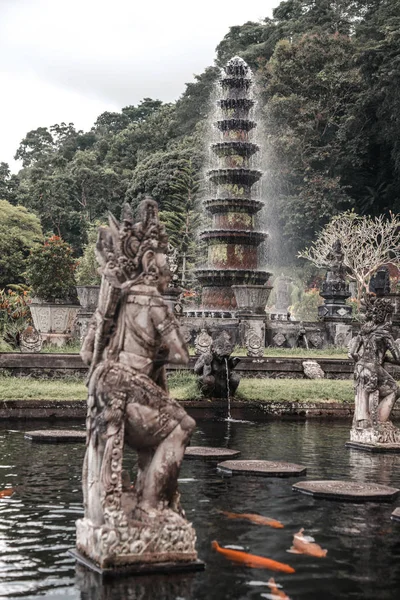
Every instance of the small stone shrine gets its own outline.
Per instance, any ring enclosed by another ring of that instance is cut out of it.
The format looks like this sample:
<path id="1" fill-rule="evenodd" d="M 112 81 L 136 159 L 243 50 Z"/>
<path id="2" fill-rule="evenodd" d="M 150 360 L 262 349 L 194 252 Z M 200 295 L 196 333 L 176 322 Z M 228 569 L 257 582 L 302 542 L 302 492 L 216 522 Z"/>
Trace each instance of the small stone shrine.
<path id="1" fill-rule="evenodd" d="M 20 348 L 21 352 L 26 353 L 37 353 L 41 351 L 43 343 L 40 333 L 36 330 L 34 326 L 30 325 L 20 334 Z"/>
<path id="2" fill-rule="evenodd" d="M 391 318 L 393 311 L 393 306 L 390 300 L 376 297 L 368 297 L 367 302 L 366 322 L 361 328 L 359 334 L 353 338 L 349 348 L 349 357 L 355 361 L 355 410 L 349 445 L 368 450 L 372 445 L 376 450 L 382 447 L 386 451 L 389 447 L 400 452 L 400 432 L 389 419 L 396 401 L 400 393 L 399 387 L 393 378 L 385 369 L 385 361 L 400 365 L 400 351 L 391 334 Z M 392 358 L 387 356 L 387 352 L 391 352 Z"/>
<path id="3" fill-rule="evenodd" d="M 240 381 L 239 375 L 232 372 L 235 367 L 240 360 L 238 357 L 231 357 L 234 347 L 230 338 L 226 332 L 222 332 L 213 342 L 208 352 L 201 354 L 194 365 L 194 371 L 199 377 L 199 381 L 203 394 L 208 397 L 219 398 L 227 398 L 235 393 Z"/>
<path id="4" fill-rule="evenodd" d="M 121 225 L 111 216 L 109 228 L 100 228 L 96 249 L 102 275 L 99 303 L 81 350 L 82 359 L 89 365 L 87 417 L 87 444 L 83 470 L 84 518 L 77 520 L 77 551 L 72 552 L 78 560 L 96 570 L 114 571 L 121 569 L 142 572 L 159 571 L 162 563 L 164 569 L 199 569 L 204 565 L 197 560 L 195 529 L 186 519 L 181 506 L 177 481 L 186 446 L 196 424 L 178 402 L 168 396 L 165 373 L 165 363 L 186 364 L 190 358 L 177 321 L 162 296 L 170 281 L 170 273 L 166 259 L 167 238 L 158 218 L 157 203 L 147 198 L 139 206 L 138 219 L 135 223 L 129 210 L 125 209 Z M 134 478 L 123 466 L 125 444 L 135 450 L 138 456 L 137 474 Z"/>

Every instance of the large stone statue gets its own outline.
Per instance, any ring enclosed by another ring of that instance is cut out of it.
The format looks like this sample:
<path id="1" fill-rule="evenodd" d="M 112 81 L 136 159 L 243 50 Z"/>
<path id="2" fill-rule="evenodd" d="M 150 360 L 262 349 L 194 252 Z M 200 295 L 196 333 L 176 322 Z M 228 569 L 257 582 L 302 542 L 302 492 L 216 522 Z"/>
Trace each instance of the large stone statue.
<path id="1" fill-rule="evenodd" d="M 346 304 L 346 299 L 350 297 L 349 287 L 346 281 L 346 268 L 344 264 L 344 254 L 342 249 L 340 240 L 338 238 L 333 244 L 326 258 L 328 265 L 326 276 L 320 294 L 324 299 L 324 304 L 318 308 L 319 316 L 325 320 L 341 321 L 351 319 L 352 307 Z"/>
<path id="2" fill-rule="evenodd" d="M 165 373 L 165 363 L 188 363 L 188 353 L 177 322 L 162 296 L 170 280 L 170 273 L 166 259 L 167 238 L 159 222 L 157 205 L 152 199 L 145 199 L 139 207 L 138 222 L 134 223 L 130 211 L 126 207 L 121 225 L 111 216 L 109 228 L 100 228 L 96 250 L 102 273 L 99 303 L 82 348 L 81 356 L 90 367 L 88 383 L 87 442 L 83 471 L 84 518 L 77 521 L 77 550 L 104 569 L 135 563 L 188 562 L 196 561 L 195 530 L 186 519 L 180 504 L 177 480 L 186 445 L 195 426 L 195 422 L 178 403 L 168 396 Z M 123 470 L 124 444 L 137 451 L 137 475 L 132 483 L 128 470 Z"/>
<path id="3" fill-rule="evenodd" d="M 349 355 L 355 362 L 355 410 L 351 435 L 351 442 L 374 444 L 400 444 L 400 431 L 390 422 L 390 416 L 395 403 L 400 394 L 399 389 L 394 379 L 385 369 L 385 361 L 400 365 L 400 352 L 391 334 L 391 326 L 390 319 L 393 312 L 393 307 L 390 301 L 385 299 L 373 297 L 367 300 L 367 312 L 365 324 L 361 328 L 360 333 L 350 342 Z M 392 358 L 385 356 L 388 351 L 392 354 Z"/>
<path id="4" fill-rule="evenodd" d="M 233 346 L 230 336 L 225 330 L 212 343 L 209 351 L 201 354 L 194 365 L 194 372 L 201 377 L 199 380 L 202 391 L 205 396 L 217 398 L 226 398 L 234 394 L 240 382 L 240 378 L 238 374 L 232 372 L 235 367 L 240 360 L 240 357 L 231 357 Z"/>

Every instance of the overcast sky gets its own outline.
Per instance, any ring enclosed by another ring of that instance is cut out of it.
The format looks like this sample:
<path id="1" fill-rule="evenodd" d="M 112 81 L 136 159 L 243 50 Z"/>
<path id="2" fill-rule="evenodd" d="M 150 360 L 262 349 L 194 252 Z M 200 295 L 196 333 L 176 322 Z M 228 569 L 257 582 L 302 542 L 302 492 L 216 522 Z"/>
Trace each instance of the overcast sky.
<path id="1" fill-rule="evenodd" d="M 237 25 L 271 16 L 272 8 L 280 4 L 278 0 L 15 0 L 0 0 L 0 161 L 8 162 L 14 172 L 20 166 L 12 159 L 20 141 L 29 130 L 62 122 L 73 122 L 77 128 L 88 130 L 100 113 L 106 110 L 118 110 L 129 104 L 136 104 L 144 97 L 158 98 L 164 101 L 172 101 L 178 98 L 184 90 L 184 84 L 213 63 L 216 46 L 232 25 Z"/>

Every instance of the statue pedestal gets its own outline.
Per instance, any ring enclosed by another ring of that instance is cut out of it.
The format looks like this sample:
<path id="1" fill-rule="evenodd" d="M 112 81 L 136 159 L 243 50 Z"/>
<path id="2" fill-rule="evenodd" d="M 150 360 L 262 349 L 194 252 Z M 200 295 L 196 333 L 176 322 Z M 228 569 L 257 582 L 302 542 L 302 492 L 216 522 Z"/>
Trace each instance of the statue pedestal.
<path id="1" fill-rule="evenodd" d="M 130 575 L 168 574 L 186 572 L 201 571 L 205 569 L 205 563 L 197 559 L 189 562 L 166 562 L 142 563 L 138 562 L 129 564 L 122 564 L 111 567 L 103 568 L 98 565 L 75 549 L 69 550 L 69 554 L 80 564 L 94 572 L 99 573 L 104 578 L 111 578 Z"/>
<path id="2" fill-rule="evenodd" d="M 90 568 L 101 572 L 125 569 L 128 572 L 143 572 L 143 568 L 148 572 L 157 572 L 162 564 L 181 565 L 183 570 L 187 570 L 192 563 L 197 570 L 198 566 L 197 554 L 195 547 L 196 536 L 194 528 L 183 518 L 171 511 L 170 518 L 163 518 L 162 512 L 154 519 L 154 523 L 135 521 L 126 522 L 112 528 L 106 525 L 97 526 L 88 518 L 79 519 L 76 523 L 77 529 L 77 554 L 89 563 Z"/>
<path id="3" fill-rule="evenodd" d="M 346 443 L 346 447 L 362 450 L 369 452 L 383 452 L 400 453 L 400 431 L 390 422 L 386 422 L 384 423 L 380 423 L 374 427 L 362 428 L 352 427 L 350 434 L 350 441 Z"/>

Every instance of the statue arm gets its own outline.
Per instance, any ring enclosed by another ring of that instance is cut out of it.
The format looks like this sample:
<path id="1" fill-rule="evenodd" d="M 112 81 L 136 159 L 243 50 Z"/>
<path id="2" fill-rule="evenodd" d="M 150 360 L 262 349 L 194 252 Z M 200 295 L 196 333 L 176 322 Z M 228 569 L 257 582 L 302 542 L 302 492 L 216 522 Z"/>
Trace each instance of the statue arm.
<path id="1" fill-rule="evenodd" d="M 393 358 L 389 357 L 385 357 L 385 362 L 386 362 L 399 365 L 400 363 L 400 351 L 396 343 L 391 335 L 390 335 L 387 340 L 387 347 L 389 352 L 391 353 Z"/>
<path id="2" fill-rule="evenodd" d="M 358 353 L 361 346 L 362 340 L 361 336 L 357 334 L 351 341 L 349 345 L 349 350 L 348 354 L 349 358 L 351 358 L 355 361 L 359 361 L 359 355 Z"/>
<path id="3" fill-rule="evenodd" d="M 189 356 L 186 344 L 180 332 L 178 323 L 173 314 L 166 305 L 162 306 L 154 306 L 151 310 L 151 315 L 152 321 L 162 340 L 162 346 L 169 350 L 165 354 L 165 363 L 180 364 L 187 364 L 189 361 Z"/>

